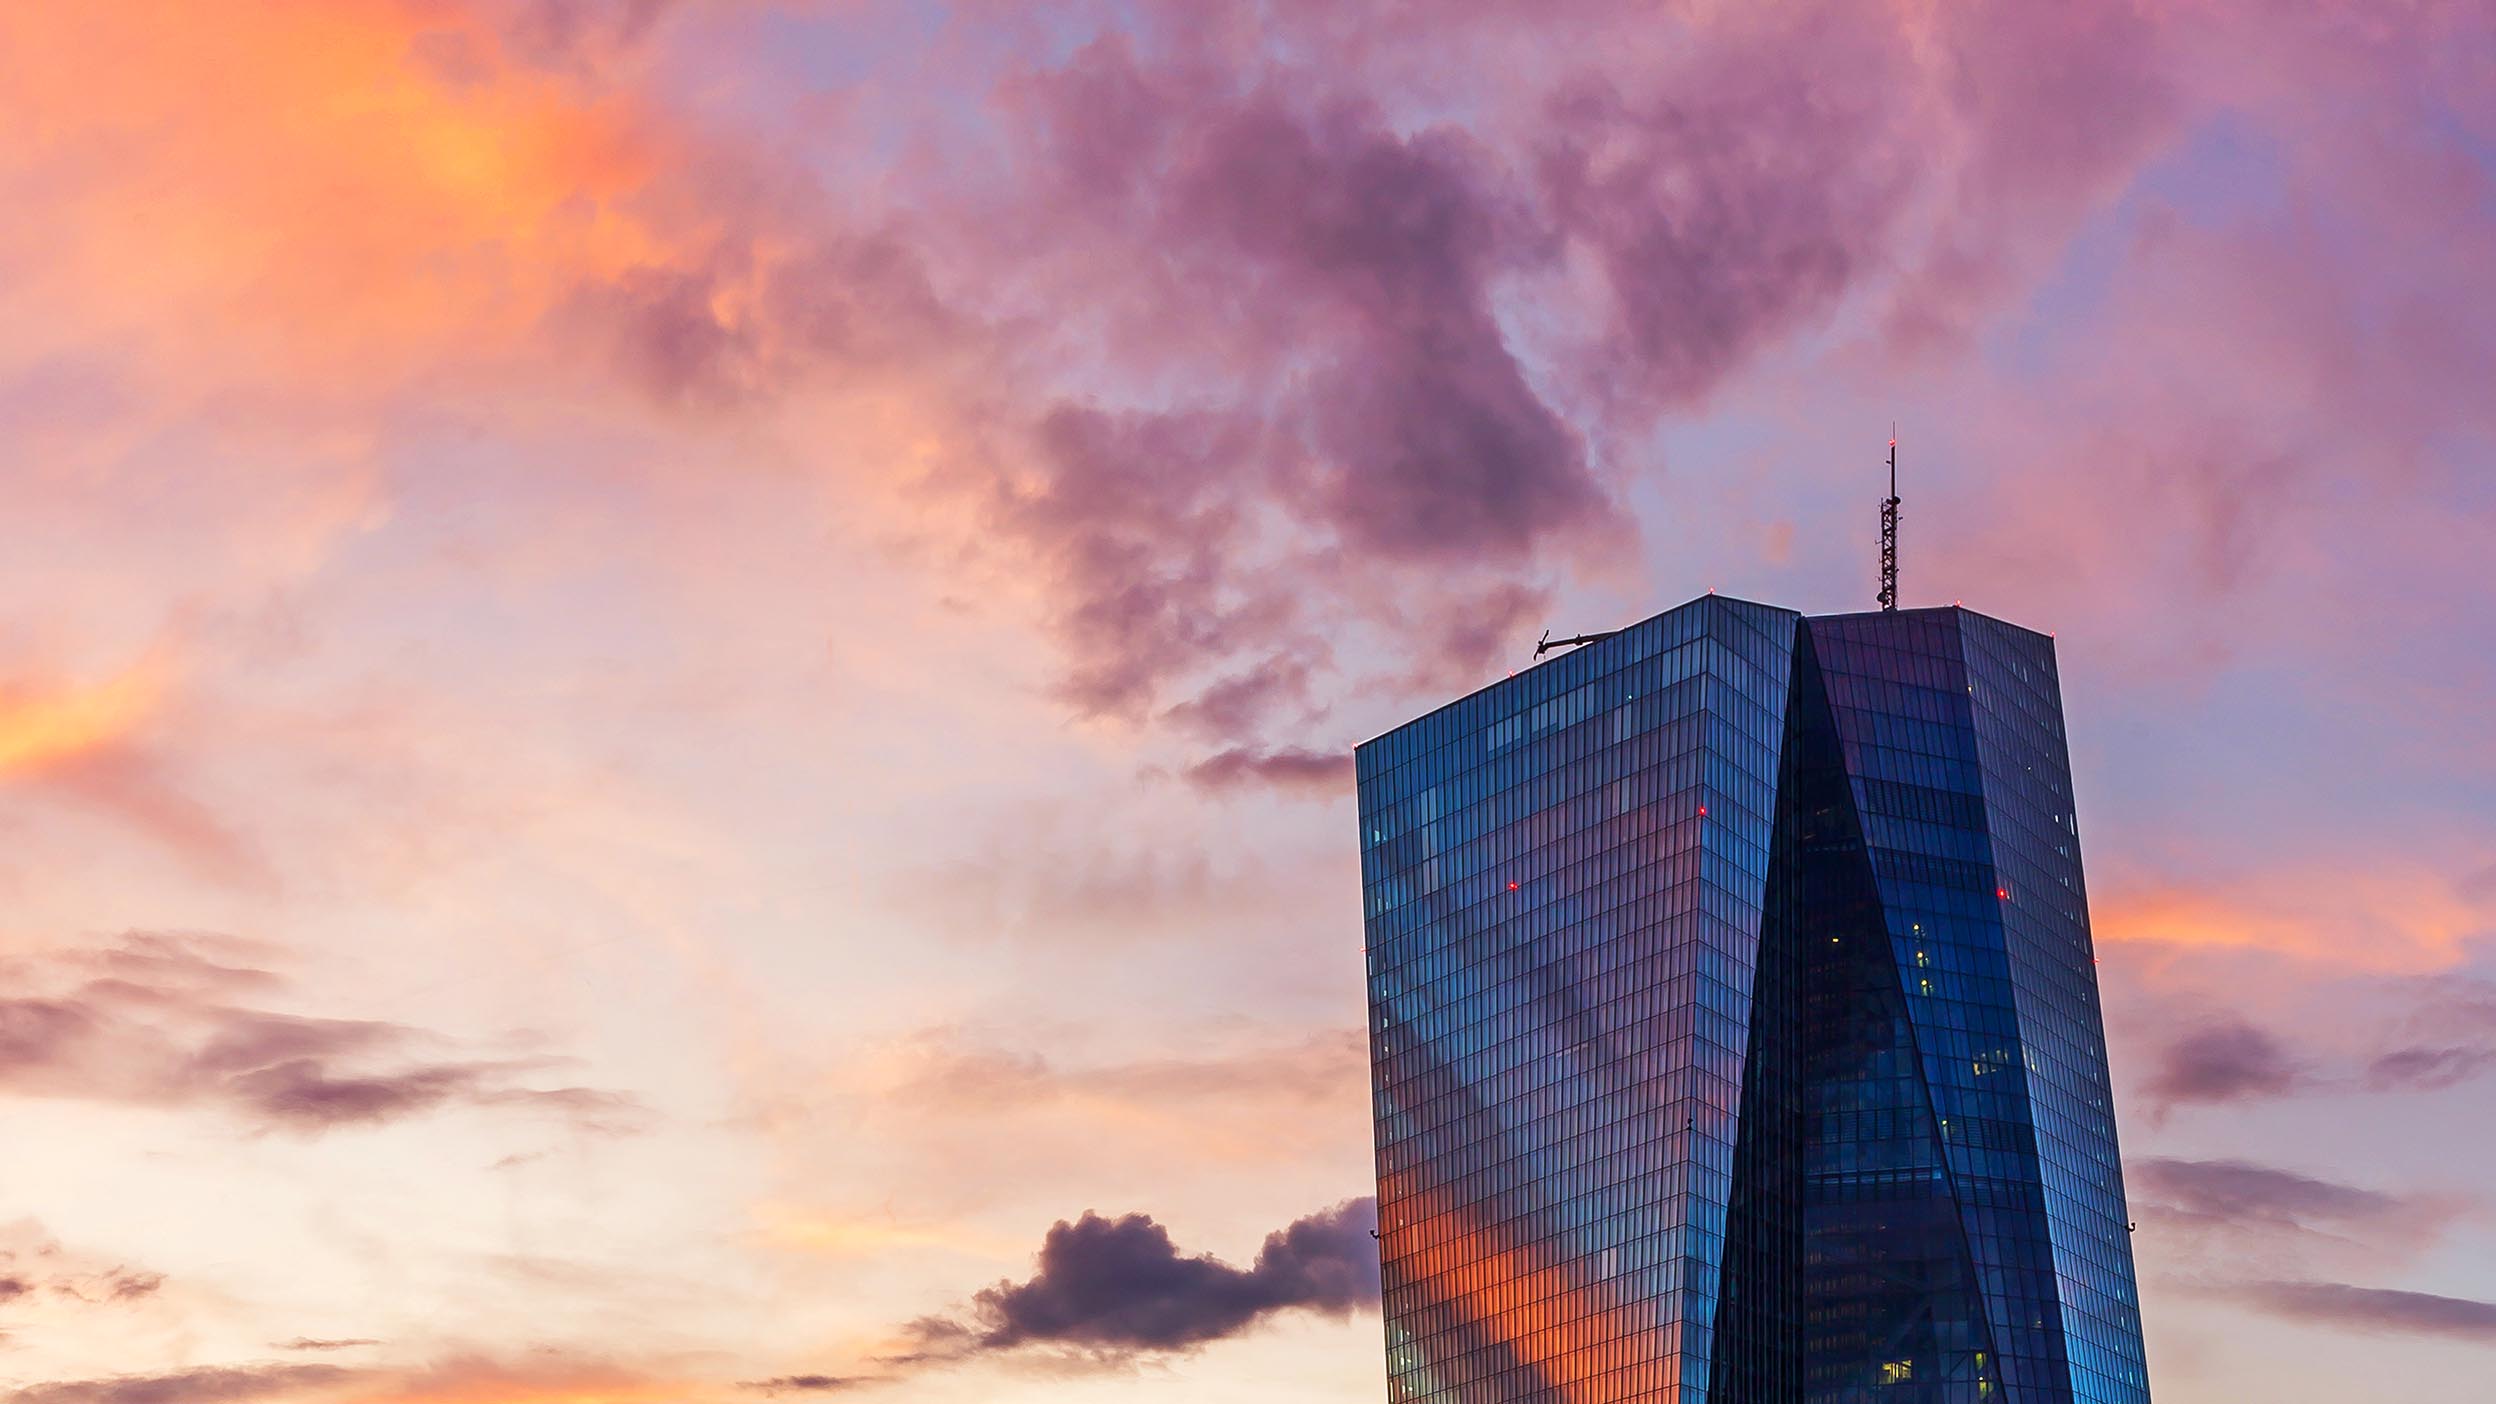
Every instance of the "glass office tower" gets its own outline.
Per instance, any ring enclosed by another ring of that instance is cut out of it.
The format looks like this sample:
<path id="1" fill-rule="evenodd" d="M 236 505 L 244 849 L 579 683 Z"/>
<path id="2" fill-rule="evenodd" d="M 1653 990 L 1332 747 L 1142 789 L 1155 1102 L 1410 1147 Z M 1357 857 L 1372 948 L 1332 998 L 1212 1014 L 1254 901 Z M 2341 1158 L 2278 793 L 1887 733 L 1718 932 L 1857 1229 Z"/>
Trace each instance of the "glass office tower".
<path id="1" fill-rule="evenodd" d="M 2046 638 L 1957 608 L 1816 618 L 1712 595 L 1554 659 L 1363 745 L 1358 756 L 1390 1399 L 1445 1404 L 1755 1401 L 1759 1404 L 2128 1404 L 2148 1398 L 2052 647 Z"/>

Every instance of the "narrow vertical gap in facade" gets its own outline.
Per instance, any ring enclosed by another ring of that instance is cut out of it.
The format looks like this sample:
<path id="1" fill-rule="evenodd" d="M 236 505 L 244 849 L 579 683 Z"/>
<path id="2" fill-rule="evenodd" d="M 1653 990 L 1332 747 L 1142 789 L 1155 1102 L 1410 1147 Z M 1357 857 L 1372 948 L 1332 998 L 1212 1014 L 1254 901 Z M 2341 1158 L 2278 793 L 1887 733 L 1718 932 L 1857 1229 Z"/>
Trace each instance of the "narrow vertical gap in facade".
<path id="1" fill-rule="evenodd" d="M 1720 1276 L 1720 1318 L 1708 1404 L 1799 1404 L 1801 1397 L 1802 1126 L 1800 1108 L 1799 823 L 1786 797 L 1794 792 L 1798 731 L 1795 687 L 1809 685 L 1798 671 L 1789 676 L 1768 873 L 1762 898 L 1763 917 L 1755 961 L 1751 1018 L 1726 1245 Z"/>

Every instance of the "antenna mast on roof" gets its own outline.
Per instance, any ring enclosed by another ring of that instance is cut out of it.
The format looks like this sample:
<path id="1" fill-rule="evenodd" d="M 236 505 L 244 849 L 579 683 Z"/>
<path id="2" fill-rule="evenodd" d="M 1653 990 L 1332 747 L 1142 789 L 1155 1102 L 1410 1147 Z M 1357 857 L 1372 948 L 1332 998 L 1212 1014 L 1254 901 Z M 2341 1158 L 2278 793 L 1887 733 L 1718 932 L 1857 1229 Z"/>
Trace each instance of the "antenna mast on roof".
<path id="1" fill-rule="evenodd" d="M 1897 441 L 1894 422 L 1888 457 L 1890 492 L 1882 504 L 1880 548 L 1880 588 L 1877 598 L 1882 612 L 1895 612 L 1898 599 L 1897 528 L 1900 502 L 1896 480 L 1896 451 Z"/>

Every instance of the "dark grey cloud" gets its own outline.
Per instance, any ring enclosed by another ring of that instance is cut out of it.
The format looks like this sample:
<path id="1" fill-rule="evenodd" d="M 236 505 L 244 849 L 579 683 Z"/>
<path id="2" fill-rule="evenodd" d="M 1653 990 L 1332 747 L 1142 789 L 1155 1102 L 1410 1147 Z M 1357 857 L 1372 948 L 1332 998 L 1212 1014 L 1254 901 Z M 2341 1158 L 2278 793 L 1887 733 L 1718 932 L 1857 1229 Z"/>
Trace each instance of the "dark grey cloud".
<path id="1" fill-rule="evenodd" d="M 1184 359 L 1215 354 L 1248 376 L 1223 401 L 1287 434 L 1303 455 L 1291 470 L 1254 485 L 1269 507 L 1364 550 L 1439 561 L 1523 557 L 1542 533 L 1589 518 L 1607 502 L 1574 431 L 1529 383 L 1492 308 L 1495 282 L 1504 271 L 1547 261 L 1554 252 L 1489 153 L 1453 125 L 1398 131 L 1376 107 L 1202 67 L 1198 55 L 1145 60 L 1124 40 L 1101 39 L 1029 85 L 1036 122 L 1031 193 L 1055 237 L 1130 248 L 1138 305 L 1126 333 L 1139 355 Z"/>
<path id="2" fill-rule="evenodd" d="M 2279 1096 L 2300 1089 L 2310 1078 L 2309 1062 L 2280 1039 L 2239 1019 L 2225 1018 L 2189 1032 L 2167 1044 L 2157 1055 L 2144 1088 L 2160 1114 L 2177 1106 L 2194 1103 L 2223 1103 Z"/>
<path id="3" fill-rule="evenodd" d="M 0 1093 L 150 1104 L 219 1106 L 258 1128 L 310 1133 L 395 1120 L 455 1105 L 531 1108 L 592 1129 L 623 1129 L 639 1116 L 638 1106 L 622 1094 L 585 1087 L 532 1088 L 523 1080 L 559 1065 L 553 1058 L 444 1058 L 437 1053 L 452 1041 L 416 1027 L 380 1021 L 324 1019 L 247 1006 L 238 999 L 284 993 L 285 981 L 265 969 L 232 965 L 220 957 L 233 944 L 215 936 L 139 932 L 94 947 L 21 962 L 12 973 L 18 989 L 50 990 L 0 997 Z"/>
<path id="4" fill-rule="evenodd" d="M 1172 684 L 1220 660 L 1247 656 L 1281 660 L 1293 647 L 1300 625 L 1297 606 L 1281 591 L 1242 589 L 1236 562 L 1253 544 L 1237 481 L 1258 473 L 1269 447 L 1261 427 L 1241 417 L 1207 412 L 1114 412 L 1069 403 L 1049 411 L 1031 435 L 1030 449 L 1043 472 L 1033 481 L 1001 483 L 995 506 L 997 524 L 1034 550 L 1051 573 L 1063 604 L 1054 624 L 1073 661 L 1061 692 L 1083 714 L 1141 718 Z M 1250 711 L 1242 697 L 1229 710 Z"/>
<path id="5" fill-rule="evenodd" d="M 824 1374 L 797 1374 L 761 1380 L 740 1382 L 740 1387 L 775 1395 L 787 1393 L 824 1393 L 845 1391 L 866 1385 L 882 1382 L 883 1376 L 836 1376 Z"/>
<path id="6" fill-rule="evenodd" d="M 1599 521 L 1609 502 L 1578 434 L 1527 377 L 1493 305 L 1503 272 L 1548 261 L 1551 251 L 1489 154 L 1451 125 L 1398 130 L 1375 108 L 1168 54 L 1144 58 L 1124 39 L 1101 39 L 1017 90 L 1032 119 L 1019 231 L 1071 256 L 1115 249 L 1115 291 L 1098 303 L 1108 347 L 1185 387 L 1142 411 L 1061 399 L 1024 414 L 999 533 L 1049 565 L 1071 669 L 1067 697 L 1087 713 L 1159 718 L 1227 747 L 1252 744 L 1305 701 L 1311 676 L 1334 668 L 1343 625 L 1390 621 L 1406 592 L 1373 584 L 1380 573 L 1421 570 L 1449 591 L 1528 570 L 1553 534 Z M 1400 662 L 1438 642 L 1429 631 L 1397 631 L 1392 651 Z"/>
<path id="7" fill-rule="evenodd" d="M 2424 978 L 2388 978 L 2349 992 L 2341 1001 L 2339 1017 L 2358 1029 L 2353 1036 L 2301 1038 L 2281 1035 L 2230 1012 L 2211 1013 L 2202 1005 L 2163 1022 L 2141 1084 L 2152 1116 L 2162 1118 L 2184 1105 L 2233 1103 L 2315 1093 L 2430 1093 L 2451 1089 L 2496 1071 L 2496 987 L 2470 976 L 2444 975 Z"/>
<path id="8" fill-rule="evenodd" d="M 1902 113 L 1883 91 L 1883 71 L 1906 41 L 1883 14 L 1860 7 L 1824 7 L 1792 32 L 1765 28 L 1735 52 L 1708 52 L 1627 89 L 1601 77 L 1578 77 L 1552 93 L 1538 171 L 1541 200 L 1572 244 L 1587 251 L 1606 276 L 1608 325 L 1591 350 L 1589 370 L 1608 402 L 1638 414 L 1696 405 L 1769 346 L 1818 324 L 1866 270 L 1879 265 L 1912 189 L 1912 153 L 1896 140 Z"/>
<path id="9" fill-rule="evenodd" d="M 2272 1315 L 2291 1320 L 2364 1332 L 2434 1336 L 2496 1344 L 2496 1303 L 2417 1292 L 2316 1281 L 2267 1281 L 2248 1283 L 2225 1289 L 2224 1294 Z"/>
<path id="10" fill-rule="evenodd" d="M 924 1319 L 910 1328 L 921 1349 L 898 1363 L 926 1363 L 1031 1347 L 1054 1347 L 1101 1357 L 1184 1352 L 1245 1331 L 1277 1313 L 1297 1310 L 1338 1317 L 1376 1305 L 1379 1289 L 1374 1200 L 1360 1198 L 1308 1216 L 1269 1236 L 1253 1263 L 1243 1269 L 1204 1255 L 1182 1255 L 1165 1228 L 1141 1213 L 1111 1219 L 1092 1213 L 1053 1226 L 1043 1243 L 1035 1275 L 1020 1282 L 1000 1282 L 978 1293 L 965 1317 Z"/>

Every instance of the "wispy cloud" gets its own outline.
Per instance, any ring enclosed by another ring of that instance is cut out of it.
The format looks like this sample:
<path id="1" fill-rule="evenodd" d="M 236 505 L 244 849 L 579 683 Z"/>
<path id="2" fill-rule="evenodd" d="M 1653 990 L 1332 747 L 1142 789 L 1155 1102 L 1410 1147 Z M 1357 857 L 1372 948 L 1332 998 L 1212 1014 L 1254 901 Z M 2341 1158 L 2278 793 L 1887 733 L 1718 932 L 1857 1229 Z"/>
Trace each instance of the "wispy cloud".
<path id="1" fill-rule="evenodd" d="M 293 1404 L 301 1400 L 326 1404 L 568 1404 L 595 1399 L 600 1404 L 677 1404 L 734 1397 L 727 1385 L 706 1384 L 697 1376 L 547 1347 L 513 1359 L 479 1354 L 451 1354 L 420 1364 L 353 1366 L 318 1363 L 247 1363 L 54 1381 L 24 1386 L 4 1396 L 7 1404 Z"/>
<path id="2" fill-rule="evenodd" d="M 798 1374 L 740 1383 L 741 1387 L 771 1394 L 807 1394 L 840 1392 L 883 1381 L 885 1377 L 869 1376 L 837 1376 L 821 1374 Z"/>
<path id="3" fill-rule="evenodd" d="M 2263 1281 L 2225 1289 L 2225 1294 L 2267 1313 L 2292 1321 L 2368 1333 L 2432 1336 L 2479 1342 L 2496 1342 L 2496 1302 L 2402 1290 L 2315 1281 Z"/>
<path id="4" fill-rule="evenodd" d="M 165 1274 L 68 1249 L 32 1219 L 0 1225 L 0 1305 L 46 1298 L 93 1305 L 134 1303 L 155 1296 L 165 1284 Z"/>
<path id="5" fill-rule="evenodd" d="M 2142 1082 L 2152 1116 L 2162 1119 L 2182 1107 L 2262 1101 L 2309 1093 L 2441 1093 L 2496 1070 L 2496 997 L 2484 982 L 2461 974 L 2426 977 L 2389 976 L 2335 987 L 2329 996 L 2344 1022 L 2325 1031 L 2302 1026 L 2293 1037 L 2229 1011 L 2201 1011 L 2160 1022 Z"/>
<path id="6" fill-rule="evenodd" d="M 2472 1080 L 2496 1067 L 2496 984 L 2460 975 L 2448 975 L 2428 981 L 2398 1032 L 2398 1045 L 2372 1058 L 2364 1072 L 2365 1083 L 2378 1090 L 2442 1090 Z"/>
<path id="7" fill-rule="evenodd" d="M 337 1366 L 303 1364 L 202 1367 L 165 1373 L 123 1375 L 93 1379 L 49 1382 L 22 1387 L 6 1396 L 10 1404 L 261 1404 L 320 1396 L 354 1377 L 354 1372 Z"/>
<path id="8" fill-rule="evenodd" d="M 266 864 L 230 818 L 199 799 L 167 753 L 161 737 L 177 677 L 171 650 L 159 645 L 122 670 L 96 681 L 37 675 L 0 679 L 0 785 L 27 789 L 86 808 L 119 823 L 203 872 L 235 884 L 260 887 L 270 881 Z"/>
<path id="9" fill-rule="evenodd" d="M 22 983 L 52 990 L 0 998 L 0 1093 L 160 1105 L 216 1107 L 259 1129 L 311 1134 L 390 1121 L 453 1106 L 526 1108 L 555 1115 L 584 1128 L 621 1129 L 639 1120 L 639 1107 L 624 1094 L 584 1087 L 532 1088 L 520 1080 L 561 1064 L 558 1059 L 427 1056 L 450 1040 L 397 1022 L 310 1017 L 238 1003 L 238 998 L 283 993 L 284 981 L 269 970 L 229 964 L 236 948 L 263 955 L 267 948 L 191 933 L 133 932 L 98 947 L 64 951 L 18 963 Z"/>
<path id="10" fill-rule="evenodd" d="M 2414 1248 L 2430 1241 L 2474 1206 L 2469 1199 L 2444 1194 L 2405 1194 L 2367 1188 L 2238 1159 L 2200 1160 L 2156 1157 L 2130 1163 L 2127 1174 L 2135 1205 L 2145 1219 L 2253 1233 L 2313 1234 L 2379 1247 L 2394 1244 Z"/>
<path id="11" fill-rule="evenodd" d="M 1330 752 L 1293 748 L 1260 751 L 1234 746 L 1190 766 L 1185 773 L 1190 783 L 1217 792 L 1258 785 L 1338 799 L 1349 793 L 1353 767 L 1349 750 Z"/>

